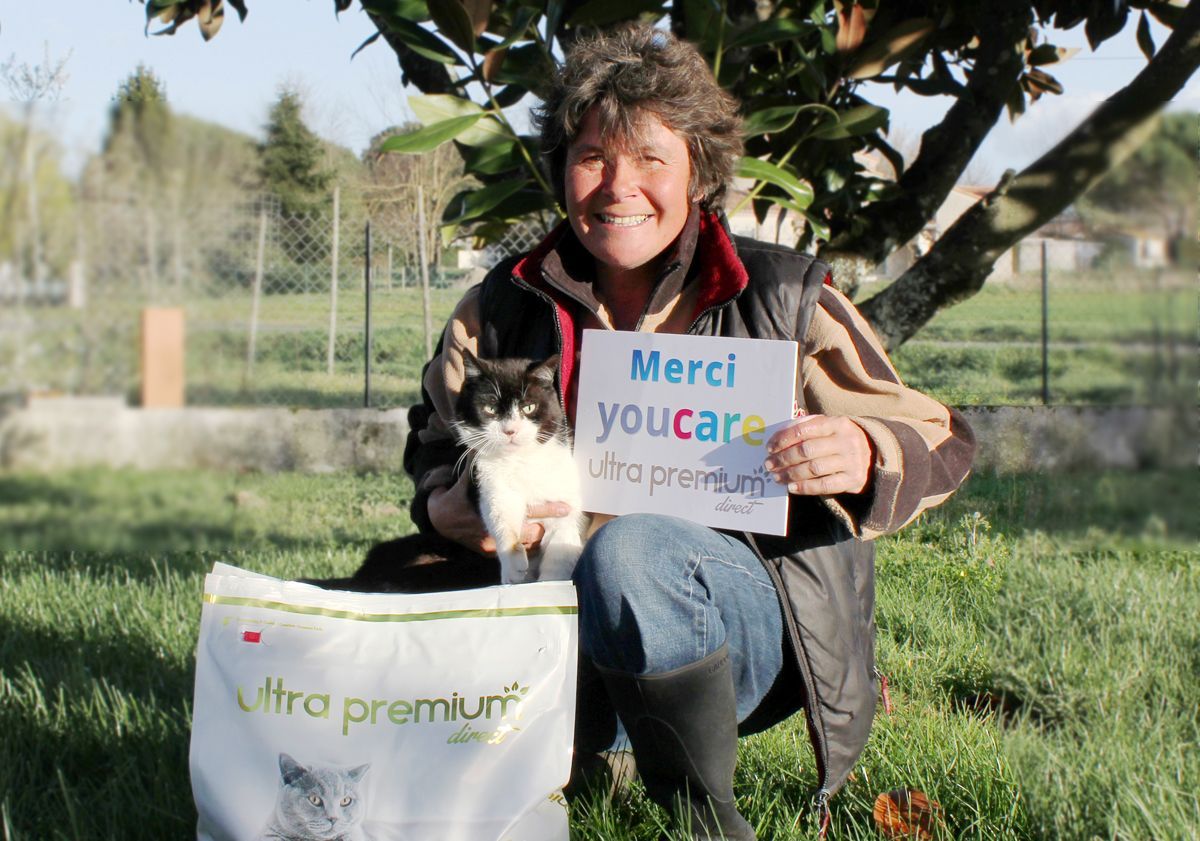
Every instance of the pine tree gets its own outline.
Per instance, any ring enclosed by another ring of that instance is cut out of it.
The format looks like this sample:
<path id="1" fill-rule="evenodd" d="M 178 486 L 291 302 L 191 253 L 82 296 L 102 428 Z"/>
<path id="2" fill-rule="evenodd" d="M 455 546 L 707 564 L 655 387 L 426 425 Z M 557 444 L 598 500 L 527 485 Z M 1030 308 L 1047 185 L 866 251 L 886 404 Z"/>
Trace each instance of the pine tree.
<path id="1" fill-rule="evenodd" d="M 283 88 L 270 111 L 265 140 L 260 147 L 260 174 L 264 187 L 280 199 L 282 210 L 288 214 L 300 214 L 313 211 L 325 203 L 333 175 L 322 168 L 323 148 L 320 140 L 305 124 L 302 115 L 302 98 L 294 89 Z"/>
<path id="2" fill-rule="evenodd" d="M 142 179 L 148 177 L 157 184 L 165 178 L 172 162 L 173 142 L 173 122 L 168 104 L 165 86 L 149 67 L 140 64 L 119 86 L 111 104 L 109 132 L 104 142 L 104 155 L 109 161 L 110 175 L 114 168 L 126 170 L 133 169 L 138 171 L 135 177 Z"/>

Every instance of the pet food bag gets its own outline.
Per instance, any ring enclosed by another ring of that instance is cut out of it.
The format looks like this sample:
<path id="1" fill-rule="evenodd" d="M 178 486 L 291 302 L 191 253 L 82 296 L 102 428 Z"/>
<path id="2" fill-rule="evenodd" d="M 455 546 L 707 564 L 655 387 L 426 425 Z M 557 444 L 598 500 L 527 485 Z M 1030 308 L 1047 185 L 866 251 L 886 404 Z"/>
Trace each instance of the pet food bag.
<path id="1" fill-rule="evenodd" d="M 568 821 L 561 789 L 569 775 L 576 687 L 577 603 L 573 585 L 560 581 L 422 595 L 346 593 L 261 576 L 218 563 L 205 581 L 197 656 L 190 766 L 200 841 L 568 841 Z"/>

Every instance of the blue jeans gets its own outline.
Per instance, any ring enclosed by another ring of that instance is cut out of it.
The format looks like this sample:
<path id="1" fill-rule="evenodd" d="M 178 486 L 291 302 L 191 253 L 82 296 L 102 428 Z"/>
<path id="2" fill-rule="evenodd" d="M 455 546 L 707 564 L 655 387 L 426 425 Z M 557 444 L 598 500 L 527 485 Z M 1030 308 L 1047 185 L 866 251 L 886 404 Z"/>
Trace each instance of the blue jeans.
<path id="1" fill-rule="evenodd" d="M 713 529 L 670 516 L 638 514 L 619 517 L 602 526 L 588 541 L 575 572 L 580 608 L 580 645 L 582 653 L 602 667 L 637 674 L 663 673 L 688 665 L 727 645 L 735 687 L 739 723 L 756 709 L 783 669 L 784 631 L 779 597 L 763 565 L 747 545 Z"/>

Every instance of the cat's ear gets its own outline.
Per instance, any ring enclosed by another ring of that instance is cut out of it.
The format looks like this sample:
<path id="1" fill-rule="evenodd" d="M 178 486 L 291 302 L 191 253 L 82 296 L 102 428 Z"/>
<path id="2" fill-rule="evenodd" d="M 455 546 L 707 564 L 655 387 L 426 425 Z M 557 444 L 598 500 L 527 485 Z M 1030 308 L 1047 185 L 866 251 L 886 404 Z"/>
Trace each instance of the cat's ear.
<path id="1" fill-rule="evenodd" d="M 559 367 L 560 355 L 556 354 L 547 359 L 532 365 L 527 369 L 527 374 L 535 379 L 542 381 L 549 386 L 553 385 L 554 379 Z"/>
<path id="2" fill-rule="evenodd" d="M 286 753 L 280 753 L 279 758 L 279 764 L 282 780 L 285 785 L 291 785 L 307 773 L 307 769 Z"/>
<path id="3" fill-rule="evenodd" d="M 370 769 L 370 764 L 368 763 L 348 770 L 347 774 L 351 780 L 357 783 L 365 774 Z"/>
<path id="4" fill-rule="evenodd" d="M 478 377 L 482 372 L 480 361 L 470 350 L 464 347 L 462 350 L 463 363 L 465 376 L 469 378 L 474 377 Z"/>

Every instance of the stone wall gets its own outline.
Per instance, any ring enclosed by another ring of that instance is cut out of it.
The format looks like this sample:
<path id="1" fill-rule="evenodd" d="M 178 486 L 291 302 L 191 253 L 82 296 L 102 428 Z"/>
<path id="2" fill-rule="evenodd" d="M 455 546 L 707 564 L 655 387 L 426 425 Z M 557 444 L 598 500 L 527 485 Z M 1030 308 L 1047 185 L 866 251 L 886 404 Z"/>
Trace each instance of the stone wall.
<path id="1" fill-rule="evenodd" d="M 52 471 L 84 466 L 233 469 L 267 472 L 400 471 L 407 428 L 406 410 L 183 409 L 139 409 L 126 407 L 118 398 L 43 398 L 0 413 L 0 470 Z M 1177 408 L 1111 407 L 970 407 L 963 410 L 981 443 L 975 469 L 1006 472 L 1087 467 L 1137 468 L 1152 466 L 1195 466 L 1197 462 L 1196 412 Z"/>

